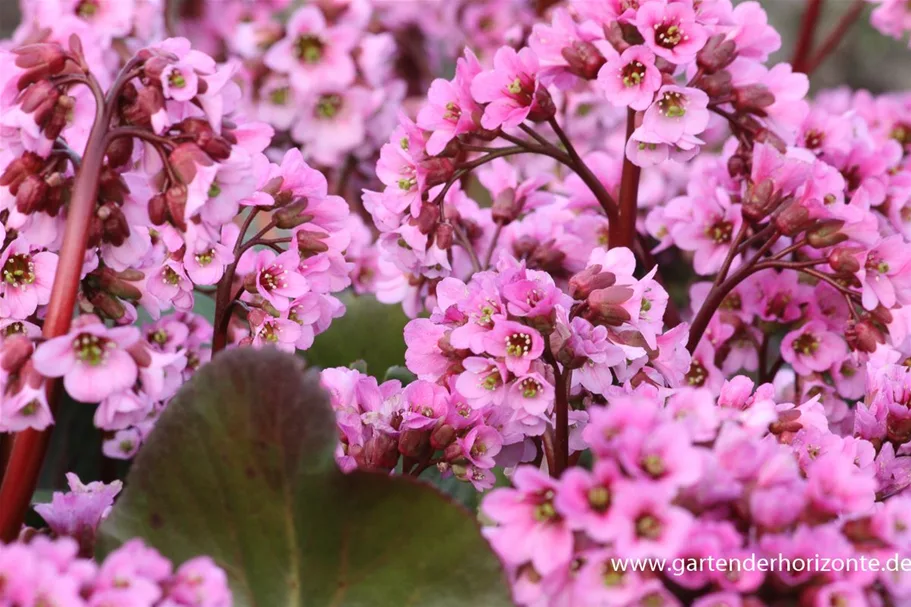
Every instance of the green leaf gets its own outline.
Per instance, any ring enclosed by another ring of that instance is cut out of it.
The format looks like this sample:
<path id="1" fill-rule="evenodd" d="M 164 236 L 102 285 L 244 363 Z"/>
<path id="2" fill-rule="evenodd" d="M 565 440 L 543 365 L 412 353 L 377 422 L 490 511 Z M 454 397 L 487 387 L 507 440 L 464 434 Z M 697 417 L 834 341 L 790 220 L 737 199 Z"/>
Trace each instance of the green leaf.
<path id="1" fill-rule="evenodd" d="M 345 316 L 334 320 L 328 330 L 316 337 L 315 344 L 303 354 L 310 364 L 322 368 L 347 366 L 353 361 L 362 360 L 373 373 L 382 374 L 390 367 L 404 364 L 405 345 L 402 338 L 404 327 L 409 320 L 403 312 L 400 305 L 389 305 L 378 302 L 372 295 L 355 296 L 349 293 L 339 298 L 345 303 L 347 310 Z"/>
<path id="2" fill-rule="evenodd" d="M 389 368 L 388 368 L 384 376 L 383 381 L 394 380 L 399 380 L 404 387 L 416 380 L 417 378 L 407 367 L 401 366 L 394 366 Z"/>
<path id="3" fill-rule="evenodd" d="M 276 351 L 245 348 L 222 353 L 185 385 L 163 414 L 128 475 L 125 490 L 101 529 L 101 554 L 138 535 L 177 563 L 202 553 L 210 555 L 227 571 L 238 607 L 373 607 L 453 607 L 465 605 L 504 606 L 511 604 L 500 565 L 481 535 L 474 516 L 419 480 L 362 472 L 342 474 L 333 461 L 337 437 L 335 416 L 313 370 L 306 374 L 300 359 Z"/>

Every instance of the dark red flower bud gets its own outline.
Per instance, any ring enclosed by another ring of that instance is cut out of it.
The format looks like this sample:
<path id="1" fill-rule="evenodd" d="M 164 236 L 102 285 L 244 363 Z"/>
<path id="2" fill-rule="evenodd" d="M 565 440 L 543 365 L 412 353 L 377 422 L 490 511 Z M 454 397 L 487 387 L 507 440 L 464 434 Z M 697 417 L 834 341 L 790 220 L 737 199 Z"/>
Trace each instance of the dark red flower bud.
<path id="1" fill-rule="evenodd" d="M 381 470 L 385 471 L 392 470 L 397 465 L 399 458 L 399 454 L 397 440 L 393 437 L 386 434 L 375 434 L 372 438 L 368 439 L 364 445 L 362 451 L 355 457 L 357 462 L 360 467 L 370 470 Z"/>
<path id="2" fill-rule="evenodd" d="M 534 122 L 545 122 L 552 118 L 556 115 L 556 107 L 552 98 L 546 87 L 542 86 L 538 86 L 535 92 L 531 109 L 528 115 L 528 119 Z"/>
<path id="3" fill-rule="evenodd" d="M 12 195 L 17 195 L 20 184 L 25 180 L 28 175 L 38 173 L 44 165 L 44 159 L 32 152 L 24 152 L 23 155 L 10 162 L 0 177 L 0 186 L 4 186 L 8 187 Z"/>
<path id="4" fill-rule="evenodd" d="M 742 211 L 744 216 L 751 221 L 757 222 L 771 214 L 780 203 L 774 192 L 775 184 L 771 178 L 766 178 L 756 184 L 749 182 L 747 186 L 747 191 L 743 201 Z"/>
<path id="5" fill-rule="evenodd" d="M 810 217 L 810 210 L 799 201 L 792 200 L 778 208 L 781 210 L 775 215 L 774 220 L 776 226 L 784 235 L 793 236 L 799 233 L 812 225 L 813 221 Z"/>
<path id="6" fill-rule="evenodd" d="M 168 207 L 165 194 L 159 193 L 152 196 L 149 201 L 148 210 L 150 219 L 153 225 L 158 226 L 163 225 L 168 219 Z"/>
<path id="7" fill-rule="evenodd" d="M 445 183 L 451 178 L 455 170 L 455 164 L 451 158 L 433 157 L 421 161 L 420 166 L 420 171 L 423 175 L 423 187 L 430 188 Z"/>
<path id="8" fill-rule="evenodd" d="M 430 434 L 430 444 L 434 450 L 441 450 L 445 449 L 455 441 L 456 437 L 455 429 L 450 425 L 443 423 L 439 423 Z"/>
<path id="9" fill-rule="evenodd" d="M 16 374 L 30 358 L 34 348 L 33 344 L 30 338 L 22 334 L 18 334 L 6 338 L 0 351 L 0 369 L 11 375 Z"/>
<path id="10" fill-rule="evenodd" d="M 449 222 L 439 223 L 436 229 L 435 236 L 435 243 L 440 249 L 447 250 L 452 247 L 454 236 L 454 227 Z"/>
<path id="11" fill-rule="evenodd" d="M 417 227 L 422 234 L 429 234 L 434 231 L 440 220 L 440 210 L 438 205 L 425 201 L 421 206 L 417 220 Z"/>
<path id="12" fill-rule="evenodd" d="M 750 161 L 740 154 L 734 154 L 728 159 L 727 166 L 729 175 L 733 178 L 743 177 L 749 175 L 750 171 Z"/>
<path id="13" fill-rule="evenodd" d="M 710 98 L 717 98 L 729 96 L 733 90 L 732 78 L 730 73 L 726 71 L 720 71 L 713 74 L 703 75 L 697 82 L 699 88 L 703 89 Z"/>
<path id="14" fill-rule="evenodd" d="M 697 65 L 707 74 L 712 74 L 721 70 L 731 64 L 737 55 L 735 42 L 732 40 L 726 40 L 725 34 L 716 34 L 708 39 L 706 43 L 697 55 Z"/>
<path id="15" fill-rule="evenodd" d="M 127 164 L 132 157 L 134 146 L 134 141 L 132 137 L 119 137 L 110 144 L 106 152 L 109 166 L 112 168 L 119 168 Z"/>
<path id="16" fill-rule="evenodd" d="M 61 93 L 58 87 L 54 85 L 49 81 L 40 81 L 27 89 L 22 95 L 20 99 L 20 106 L 23 112 L 30 114 L 37 125 L 42 128 L 45 127 L 52 117 Z"/>
<path id="17" fill-rule="evenodd" d="M 515 220 L 521 211 L 523 205 L 516 200 L 516 193 L 511 187 L 502 192 L 494 199 L 491 210 L 494 222 L 502 224 L 506 224 Z"/>
<path id="18" fill-rule="evenodd" d="M 103 233 L 102 237 L 103 241 L 117 247 L 122 245 L 130 235 L 130 228 L 125 216 L 120 207 L 112 203 L 107 203 L 99 209 L 99 213 L 105 210 L 103 221 Z"/>
<path id="19" fill-rule="evenodd" d="M 311 231 L 302 229 L 297 232 L 296 239 L 298 251 L 302 258 L 308 258 L 321 253 L 327 252 L 329 249 L 328 245 L 323 241 L 329 236 L 324 233 Z"/>
<path id="20" fill-rule="evenodd" d="M 849 346 L 852 350 L 870 353 L 874 352 L 877 348 L 877 344 L 881 344 L 885 343 L 885 335 L 871 320 L 864 319 L 859 322 L 850 321 L 845 331 L 845 338 Z"/>
<path id="21" fill-rule="evenodd" d="M 168 189 L 165 196 L 168 211 L 172 224 L 182 230 L 186 230 L 187 226 L 185 217 L 188 194 L 187 186 L 181 185 L 175 185 Z"/>
<path id="22" fill-rule="evenodd" d="M 307 208 L 309 201 L 305 198 L 298 198 L 292 203 L 283 207 L 273 214 L 273 219 L 279 229 L 291 229 L 313 220 L 313 216 L 304 212 Z"/>
<path id="23" fill-rule="evenodd" d="M 884 307 L 881 303 L 873 310 L 869 312 L 869 313 L 872 318 L 884 325 L 890 324 L 893 320 L 893 316 L 889 309 Z"/>
<path id="24" fill-rule="evenodd" d="M 631 319 L 630 314 L 620 306 L 633 296 L 633 291 L 630 287 L 618 286 L 612 286 L 607 288 L 594 291 L 587 298 L 588 309 L 586 316 L 595 324 L 601 324 L 609 326 L 618 326 Z"/>
<path id="25" fill-rule="evenodd" d="M 143 81 L 146 85 L 161 87 L 161 77 L 165 69 L 169 67 L 174 62 L 161 55 L 157 55 L 144 62 L 142 69 Z"/>
<path id="26" fill-rule="evenodd" d="M 211 166 L 213 163 L 212 159 L 201 149 L 195 143 L 183 143 L 175 147 L 169 156 L 169 163 L 176 174 L 183 184 L 188 184 L 192 182 L 196 175 L 197 171 L 197 166 Z"/>
<path id="27" fill-rule="evenodd" d="M 601 264 L 595 264 L 574 275 L 569 281 L 570 294 L 574 300 L 585 300 L 594 291 L 607 288 L 613 286 L 616 281 L 616 277 L 612 272 L 602 271 Z"/>
<path id="28" fill-rule="evenodd" d="M 572 43 L 571 46 L 565 47 L 561 50 L 561 54 L 567 62 L 570 72 L 587 80 L 592 80 L 596 78 L 600 69 L 606 62 L 606 60 L 599 50 L 590 42 L 577 40 Z"/>
<path id="29" fill-rule="evenodd" d="M 99 180 L 99 196 L 102 200 L 109 201 L 122 205 L 130 192 L 129 188 L 126 182 L 119 173 L 108 166 L 102 168 Z"/>
<path id="30" fill-rule="evenodd" d="M 46 181 L 38 175 L 32 173 L 20 184 L 16 197 L 16 207 L 18 211 L 26 215 L 34 213 L 40 209 L 48 193 L 48 186 Z"/>
<path id="31" fill-rule="evenodd" d="M 104 292 L 99 291 L 89 295 L 89 301 L 102 316 L 115 320 L 118 320 L 124 317 L 126 311 L 124 306 L 119 300 Z"/>
<path id="32" fill-rule="evenodd" d="M 136 91 L 135 98 L 124 105 L 121 110 L 121 114 L 125 121 L 129 124 L 146 128 L 151 128 L 151 116 L 164 108 L 165 101 L 162 91 L 155 87 L 147 87 Z"/>
<path id="33" fill-rule="evenodd" d="M 853 247 L 840 247 L 831 251 L 828 257 L 829 266 L 837 272 L 844 273 L 854 273 L 860 270 L 861 265 L 857 257 L 863 250 Z"/>
<path id="34" fill-rule="evenodd" d="M 429 454 L 430 448 L 430 432 L 426 430 L 406 429 L 400 433 L 398 440 L 398 452 L 405 456 L 419 459 Z"/>
<path id="35" fill-rule="evenodd" d="M 93 274 L 99 288 L 100 289 L 116 297 L 132 300 L 139 300 L 142 295 L 142 291 L 131 283 L 126 281 L 123 277 L 109 268 L 102 268 Z M 135 280 L 141 280 L 143 276 L 139 271 L 140 276 Z"/>
<path id="36" fill-rule="evenodd" d="M 734 89 L 734 98 L 733 103 L 736 108 L 741 111 L 752 113 L 762 116 L 766 115 L 764 109 L 775 103 L 775 97 L 764 85 L 758 84 L 752 84 Z"/>
<path id="37" fill-rule="evenodd" d="M 848 236 L 840 231 L 844 226 L 845 222 L 841 220 L 825 220 L 808 230 L 806 235 L 809 245 L 814 248 L 821 249 L 836 245 L 847 240 Z"/>
<path id="38" fill-rule="evenodd" d="M 16 56 L 15 64 L 25 70 L 17 82 L 18 89 L 22 90 L 32 84 L 58 74 L 65 68 L 67 56 L 63 48 L 58 43 L 40 43 L 23 46 L 12 51 Z"/>

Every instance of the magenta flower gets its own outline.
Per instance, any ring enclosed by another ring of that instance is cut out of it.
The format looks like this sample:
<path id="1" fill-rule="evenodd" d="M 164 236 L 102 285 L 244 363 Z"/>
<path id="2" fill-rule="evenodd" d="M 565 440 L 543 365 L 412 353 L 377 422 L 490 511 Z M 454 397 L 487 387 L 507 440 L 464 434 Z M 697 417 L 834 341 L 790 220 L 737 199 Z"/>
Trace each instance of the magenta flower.
<path id="1" fill-rule="evenodd" d="M 619 528 L 615 544 L 619 552 L 629 558 L 672 558 L 682 546 L 688 534 L 693 518 L 686 510 L 670 504 L 670 498 L 665 488 L 645 483 L 637 483 L 618 494 L 614 504 Z"/>
<path id="2" fill-rule="evenodd" d="M 847 354 L 847 348 L 843 339 L 837 335 L 829 331 L 821 321 L 811 320 L 799 329 L 790 332 L 782 339 L 781 350 L 782 358 L 792 366 L 796 372 L 802 375 L 826 371 L 834 364 L 842 362 Z"/>
<path id="3" fill-rule="evenodd" d="M 537 80 L 539 66 L 537 57 L 531 49 L 523 48 L 518 53 L 510 47 L 503 47 L 498 50 L 494 58 L 494 69 L 482 72 L 475 77 L 471 85 L 471 91 L 474 98 L 478 103 L 485 104 L 481 124 L 484 128 L 493 130 L 502 127 L 516 127 L 528 118 L 531 112 L 539 108 L 539 91 L 547 92 Z"/>
<path id="4" fill-rule="evenodd" d="M 57 255 L 48 251 L 32 252 L 32 247 L 22 239 L 18 238 L 8 245 L 0 256 L 0 297 L 7 308 L 9 316 L 16 319 L 25 319 L 34 314 L 38 306 L 48 303 L 58 260 Z"/>
<path id="5" fill-rule="evenodd" d="M 81 316 L 68 334 L 44 342 L 36 350 L 32 358 L 36 370 L 46 377 L 63 377 L 64 389 L 76 400 L 88 403 L 98 403 L 115 393 L 131 389 L 138 376 L 137 365 L 127 350 L 140 339 L 139 329 L 129 326 L 108 329 L 94 316 Z"/>
<path id="6" fill-rule="evenodd" d="M 622 528 L 614 506 L 618 494 L 626 488 L 627 484 L 619 470 L 613 462 L 606 460 L 597 463 L 591 472 L 578 468 L 572 468 L 566 471 L 561 478 L 561 487 L 555 501 L 556 508 L 567 520 L 574 529 L 583 530 L 591 537 L 603 542 L 611 542 L 617 538 Z"/>
<path id="7" fill-rule="evenodd" d="M 523 411 L 530 416 L 541 416 L 551 407 L 554 401 L 554 388 L 544 377 L 537 373 L 532 373 L 520 376 L 511 384 L 506 401 L 512 408 Z"/>
<path id="8" fill-rule="evenodd" d="M 676 244 L 682 249 L 695 252 L 694 267 L 699 274 L 710 275 L 718 270 L 729 250 L 730 244 L 742 224 L 741 208 L 739 204 L 732 203 L 730 196 L 722 188 L 716 188 L 712 197 L 688 197 L 680 201 L 685 204 L 692 205 L 692 217 L 690 221 L 677 223 L 672 227 L 671 232 Z"/>
<path id="9" fill-rule="evenodd" d="M 708 105 L 709 97 L 700 89 L 666 85 L 659 90 L 654 101 L 645 112 L 642 124 L 643 129 L 659 138 L 662 142 L 684 148 L 691 142 L 698 142 L 697 136 L 706 129 L 709 119 Z"/>
<path id="10" fill-rule="evenodd" d="M 267 67 L 278 72 L 289 74 L 292 84 L 304 94 L 316 86 L 346 86 L 355 79 L 355 65 L 350 53 L 357 43 L 358 31 L 347 24 L 328 25 L 319 7 L 305 6 L 296 11 L 288 21 L 285 37 L 273 45 L 266 53 L 263 60 Z"/>
<path id="11" fill-rule="evenodd" d="M 255 286 L 256 292 L 280 312 L 287 311 L 292 300 L 305 294 L 309 291 L 308 280 L 298 273 L 298 267 L 300 263 L 300 257 L 297 250 L 289 250 L 279 255 L 268 249 L 264 249 L 249 256 L 245 261 L 249 264 Z"/>
<path id="12" fill-rule="evenodd" d="M 651 105 L 655 94 L 662 85 L 662 77 L 655 64 L 655 56 L 646 46 L 636 45 L 628 48 L 622 54 L 612 55 L 598 73 L 598 83 L 611 104 L 618 107 L 627 106 L 639 111 L 645 110 Z"/>
<path id="13" fill-rule="evenodd" d="M 676 64 L 683 64 L 691 62 L 707 40 L 706 30 L 696 21 L 696 16 L 691 6 L 686 3 L 657 0 L 643 3 L 636 14 L 635 25 L 647 45 L 656 55 Z"/>
<path id="14" fill-rule="evenodd" d="M 891 309 L 897 303 L 905 303 L 911 301 L 911 264 L 907 258 L 907 245 L 901 235 L 894 235 L 882 240 L 858 259 L 862 267 L 855 273 L 863 286 L 862 293 L 862 302 L 865 309 L 872 310 L 879 304 Z"/>
<path id="15" fill-rule="evenodd" d="M 54 492 L 50 503 L 36 505 L 35 510 L 48 524 L 55 535 L 72 537 L 90 551 L 94 545 L 94 541 L 98 526 L 110 511 L 115 498 L 122 488 L 122 484 L 119 480 L 108 484 L 93 482 L 84 485 L 75 473 L 67 473 L 66 476 L 70 490 L 68 493 Z"/>
<path id="16" fill-rule="evenodd" d="M 464 371 L 457 377 L 456 386 L 458 392 L 462 394 L 473 408 L 482 408 L 488 405 L 498 405 L 502 403 L 507 394 L 506 380 L 508 373 L 505 363 L 494 361 L 488 358 L 480 357 L 468 357 L 463 362 Z"/>
<path id="17" fill-rule="evenodd" d="M 455 78 L 450 81 L 438 78 L 432 82 L 427 95 L 427 103 L 418 114 L 417 123 L 421 128 L 433 132 L 426 144 L 426 152 L 432 156 L 439 155 L 453 138 L 477 130 L 480 108 L 471 95 L 471 82 L 481 71 L 481 66 L 471 49 L 466 49 L 464 57 L 458 59 Z"/>
<path id="18" fill-rule="evenodd" d="M 498 525 L 484 529 L 484 533 L 500 557 L 508 564 L 520 565 L 530 561 L 536 570 L 544 576 L 569 563 L 572 557 L 573 541 L 572 531 L 564 518 L 558 512 L 555 505 L 555 499 L 560 489 L 558 482 L 540 471 L 530 467 L 519 467 L 513 476 L 514 489 L 498 489 L 489 494 L 482 504 L 482 513 Z"/>
<path id="19" fill-rule="evenodd" d="M 528 373 L 532 362 L 540 357 L 544 349 L 544 340 L 536 330 L 517 322 L 504 320 L 499 320 L 494 323 L 493 329 L 485 336 L 485 351 L 494 356 L 504 358 L 507 367 L 512 373 L 521 375 Z"/>
<path id="20" fill-rule="evenodd" d="M 500 433 L 494 428 L 482 425 L 478 425 L 473 428 L 463 437 L 457 441 L 465 458 L 473 465 L 479 468 L 486 469 L 494 468 L 495 463 L 494 458 L 499 454 L 502 448 L 502 439 Z"/>

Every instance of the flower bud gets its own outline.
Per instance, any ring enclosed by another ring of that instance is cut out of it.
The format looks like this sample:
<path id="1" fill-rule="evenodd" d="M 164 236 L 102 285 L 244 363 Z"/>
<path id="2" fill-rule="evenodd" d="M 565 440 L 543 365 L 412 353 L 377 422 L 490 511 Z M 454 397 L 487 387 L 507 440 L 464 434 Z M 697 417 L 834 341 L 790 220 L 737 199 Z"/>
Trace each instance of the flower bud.
<path id="1" fill-rule="evenodd" d="M 439 223 L 436 229 L 435 238 L 436 245 L 442 250 L 446 250 L 450 249 L 453 243 L 454 228 L 449 222 Z"/>
<path id="2" fill-rule="evenodd" d="M 26 335 L 18 334 L 9 337 L 5 339 L 0 350 L 0 368 L 7 374 L 12 375 L 17 373 L 30 358 L 34 348 L 32 341 Z"/>
<path id="3" fill-rule="evenodd" d="M 27 89 L 22 95 L 20 101 L 20 106 L 22 111 L 28 114 L 32 114 L 32 118 L 39 127 L 44 128 L 52 117 L 58 101 L 61 95 L 61 91 L 49 81 L 40 81 Z"/>
<path id="4" fill-rule="evenodd" d="M 753 84 L 735 88 L 734 93 L 733 104 L 738 110 L 756 114 L 762 116 L 766 115 L 764 109 L 775 103 L 775 97 L 764 85 L 758 84 Z"/>
<path id="5" fill-rule="evenodd" d="M 419 459 L 427 455 L 430 448 L 430 434 L 427 430 L 407 429 L 401 432 L 398 438 L 398 449 L 399 453 L 407 457 Z"/>
<path id="6" fill-rule="evenodd" d="M 708 39 L 703 47 L 697 55 L 697 65 L 707 74 L 712 74 L 721 70 L 731 64 L 736 57 L 736 43 L 732 40 L 726 40 L 725 34 L 716 34 Z"/>
<path id="7" fill-rule="evenodd" d="M 776 227 L 786 236 L 793 236 L 799 233 L 808 227 L 812 222 L 809 209 L 800 202 L 792 199 L 789 203 L 783 204 L 774 219 Z"/>
<path id="8" fill-rule="evenodd" d="M 125 308 L 119 300 L 106 293 L 98 291 L 90 296 L 89 300 L 98 312 L 104 316 L 113 320 L 120 320 L 125 314 Z"/>
<path id="9" fill-rule="evenodd" d="M 440 219 L 440 210 L 438 205 L 426 201 L 422 203 L 417 220 L 417 227 L 421 233 L 427 235 L 434 231 Z"/>
<path id="10" fill-rule="evenodd" d="M 302 229 L 297 232 L 295 236 L 299 253 L 302 258 L 308 258 L 318 254 L 327 252 L 330 247 L 323 241 L 329 237 L 324 233 L 311 231 Z"/>
<path id="11" fill-rule="evenodd" d="M 868 319 L 864 319 L 859 322 L 850 321 L 845 331 L 845 338 L 849 347 L 855 351 L 871 353 L 877 349 L 877 344 L 881 344 L 885 343 L 885 335 L 873 322 Z"/>
<path id="12" fill-rule="evenodd" d="M 443 423 L 436 426 L 430 435 L 430 445 L 435 450 L 441 450 L 445 449 L 455 441 L 456 435 L 455 429 L 450 425 Z"/>
<path id="13" fill-rule="evenodd" d="M 183 143 L 175 147 L 169 156 L 169 162 L 171 166 L 176 174 L 184 184 L 188 184 L 192 182 L 196 175 L 197 171 L 197 166 L 212 166 L 213 160 L 194 143 Z"/>
<path id="14" fill-rule="evenodd" d="M 576 40 L 569 46 L 562 49 L 561 54 L 567 62 L 570 72 L 587 80 L 592 80 L 596 78 L 600 69 L 607 61 L 597 48 L 590 42 Z"/>
<path id="15" fill-rule="evenodd" d="M 836 245 L 847 240 L 848 236 L 840 231 L 846 223 L 841 220 L 826 220 L 821 222 L 811 229 L 807 231 L 806 237 L 810 246 L 817 249 L 825 248 Z"/>
<path id="16" fill-rule="evenodd" d="M 533 122 L 545 122 L 552 118 L 556 115 L 556 107 L 552 98 L 546 87 L 542 86 L 538 86 L 534 95 L 534 101 L 527 118 Z"/>
<path id="17" fill-rule="evenodd" d="M 889 309 L 880 304 L 873 310 L 869 312 L 870 316 L 875 320 L 885 325 L 889 325 L 893 320 L 893 316 Z"/>
<path id="18" fill-rule="evenodd" d="M 56 43 L 39 43 L 24 46 L 12 51 L 16 56 L 15 62 L 17 66 L 25 70 L 17 82 L 17 86 L 20 91 L 32 84 L 58 74 L 65 68 L 67 57 L 62 47 Z"/>
<path id="19" fill-rule="evenodd" d="M 516 199 L 516 192 L 510 188 L 500 193 L 494 200 L 491 209 L 493 221 L 502 224 L 506 224 L 515 220 L 518 216 L 522 207 Z"/>
<path id="20" fill-rule="evenodd" d="M 423 175 L 423 188 L 430 188 L 447 182 L 451 178 L 455 171 L 455 164 L 451 158 L 432 157 L 421 161 L 418 171 Z"/>
<path id="21" fill-rule="evenodd" d="M 298 198 L 296 201 L 280 209 L 274 213 L 273 218 L 277 227 L 281 229 L 292 229 L 313 220 L 313 216 L 303 212 L 307 208 L 309 201 L 305 198 Z"/>
<path id="22" fill-rule="evenodd" d="M 392 470 L 397 465 L 399 458 L 398 446 L 395 438 L 386 434 L 380 434 L 378 433 L 366 441 L 361 452 L 355 457 L 360 467 L 370 470 Z"/>
<path id="23" fill-rule="evenodd" d="M 728 159 L 727 166 L 729 175 L 733 178 L 736 178 L 749 175 L 750 171 L 750 162 L 742 155 L 738 153 L 733 155 Z"/>
<path id="24" fill-rule="evenodd" d="M 733 92 L 732 75 L 727 71 L 720 71 L 713 74 L 703 75 L 698 81 L 699 88 L 703 89 L 710 98 L 728 97 Z"/>
<path id="25" fill-rule="evenodd" d="M 99 178 L 98 194 L 103 200 L 113 202 L 122 205 L 125 201 L 130 192 L 129 188 L 126 182 L 120 174 L 108 166 L 102 168 Z"/>
<path id="26" fill-rule="evenodd" d="M 828 259 L 829 266 L 836 272 L 855 273 L 859 271 L 862 266 L 856 256 L 863 251 L 853 247 L 838 247 L 830 252 Z"/>
<path id="27" fill-rule="evenodd" d="M 44 159 L 32 152 L 24 152 L 21 156 L 11 161 L 0 176 L 0 186 L 4 186 L 9 188 L 10 194 L 17 195 L 18 189 L 27 176 L 39 172 L 44 164 Z"/>
<path id="28" fill-rule="evenodd" d="M 98 287 L 102 290 L 116 297 L 137 301 L 142 298 L 142 292 L 140 289 L 126 281 L 123 276 L 119 275 L 109 268 L 103 267 L 93 274 L 97 281 Z M 139 276 L 133 280 L 140 280 L 144 277 L 138 272 Z"/>
<path id="29" fill-rule="evenodd" d="M 107 152 L 108 165 L 112 168 L 119 168 L 127 164 L 131 159 L 134 147 L 134 141 L 132 137 L 119 137 L 113 141 L 108 147 Z"/>
<path id="30" fill-rule="evenodd" d="M 67 95 L 62 95 L 58 97 L 49 117 L 43 127 L 43 133 L 44 137 L 50 140 L 55 140 L 68 125 L 69 119 L 75 105 L 75 99 Z"/>
<path id="31" fill-rule="evenodd" d="M 743 201 L 742 211 L 744 216 L 751 221 L 757 222 L 763 219 L 773 212 L 780 203 L 775 195 L 774 188 L 774 183 L 771 178 L 765 178 L 757 184 L 750 182 L 747 187 L 747 191 Z"/>
<path id="32" fill-rule="evenodd" d="M 152 128 L 151 117 L 164 108 L 165 102 L 162 91 L 156 87 L 146 87 L 135 92 L 135 97 L 121 107 L 121 115 L 127 123 L 137 126 L 147 128 Z M 128 99 L 131 95 L 125 95 Z"/>
<path id="33" fill-rule="evenodd" d="M 586 314 L 594 324 L 601 324 L 609 326 L 618 326 L 631 319 L 630 314 L 620 306 L 633 296 L 633 289 L 623 286 L 612 286 L 607 288 L 593 291 L 587 298 L 588 310 Z"/>
<path id="34" fill-rule="evenodd" d="M 160 226 L 164 224 L 168 218 L 168 208 L 165 194 L 159 193 L 152 196 L 149 201 L 148 210 L 150 219 L 153 225 Z"/>
<path id="35" fill-rule="evenodd" d="M 16 207 L 19 212 L 28 215 L 40 210 L 43 203 L 48 193 L 48 186 L 45 180 L 36 174 L 29 174 L 19 187 L 16 196 Z"/>
<path id="36" fill-rule="evenodd" d="M 574 300 L 585 300 L 594 291 L 607 288 L 613 286 L 616 281 L 616 277 L 612 272 L 602 271 L 601 264 L 595 264 L 574 275 L 569 281 L 570 294 Z"/>
<path id="37" fill-rule="evenodd" d="M 185 217 L 186 205 L 188 197 L 188 191 L 186 186 L 182 185 L 175 185 L 168 189 L 165 195 L 165 198 L 171 222 L 180 229 L 185 231 L 187 228 Z"/>

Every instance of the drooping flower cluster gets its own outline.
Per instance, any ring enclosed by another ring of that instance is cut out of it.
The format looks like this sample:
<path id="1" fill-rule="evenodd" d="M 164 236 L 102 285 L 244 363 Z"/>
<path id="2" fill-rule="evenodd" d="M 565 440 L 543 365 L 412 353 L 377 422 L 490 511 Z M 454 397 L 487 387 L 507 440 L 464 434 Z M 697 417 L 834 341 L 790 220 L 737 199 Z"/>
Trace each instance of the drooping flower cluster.
<path id="1" fill-rule="evenodd" d="M 0 578 L 5 582 L 0 588 L 0 604 L 4 607 L 38 607 L 42 605 L 55 605 L 61 607 L 83 607 L 112 604 L 142 607 L 231 607 L 232 600 L 225 573 L 209 557 L 199 557 L 188 560 L 175 569 L 171 563 L 154 549 L 146 546 L 141 540 L 131 540 L 110 554 L 99 564 L 77 556 L 78 547 L 75 541 L 68 538 L 53 540 L 37 536 L 27 543 L 0 544 Z"/>

